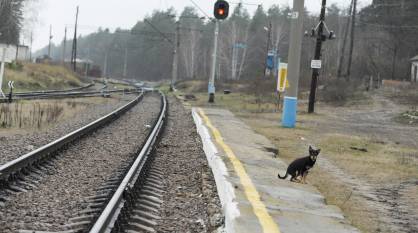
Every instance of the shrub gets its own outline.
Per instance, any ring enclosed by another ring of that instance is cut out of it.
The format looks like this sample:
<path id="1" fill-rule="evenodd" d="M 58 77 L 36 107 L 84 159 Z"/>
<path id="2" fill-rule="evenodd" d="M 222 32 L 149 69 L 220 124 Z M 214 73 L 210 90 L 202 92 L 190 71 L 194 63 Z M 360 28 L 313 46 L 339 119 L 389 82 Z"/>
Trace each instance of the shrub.
<path id="1" fill-rule="evenodd" d="M 344 79 L 332 78 L 327 81 L 322 90 L 319 91 L 319 96 L 321 100 L 327 102 L 337 104 L 343 104 L 350 100 L 354 100 L 358 97 L 361 86 L 359 83 L 351 81 L 351 82 Z"/>

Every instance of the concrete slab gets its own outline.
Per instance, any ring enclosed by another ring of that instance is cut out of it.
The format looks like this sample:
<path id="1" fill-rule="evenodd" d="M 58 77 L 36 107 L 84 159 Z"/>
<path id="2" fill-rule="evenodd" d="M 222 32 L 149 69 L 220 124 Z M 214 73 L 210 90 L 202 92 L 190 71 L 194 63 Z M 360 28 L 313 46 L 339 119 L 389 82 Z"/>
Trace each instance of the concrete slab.
<path id="1" fill-rule="evenodd" d="M 360 232 L 346 221 L 340 209 L 335 206 L 326 205 L 324 198 L 317 189 L 310 185 L 298 184 L 278 179 L 277 172 L 285 173 L 287 166 L 282 160 L 273 157 L 273 152 L 267 152 L 275 146 L 265 137 L 256 133 L 242 121 L 235 117 L 231 112 L 221 109 L 193 109 L 193 116 L 202 139 L 207 157 L 214 174 L 226 219 L 226 232 L 231 233 L 255 233 L 259 232 L 270 233 L 276 232 L 287 233 L 298 233 L 302 232 L 317 233 L 355 233 Z"/>

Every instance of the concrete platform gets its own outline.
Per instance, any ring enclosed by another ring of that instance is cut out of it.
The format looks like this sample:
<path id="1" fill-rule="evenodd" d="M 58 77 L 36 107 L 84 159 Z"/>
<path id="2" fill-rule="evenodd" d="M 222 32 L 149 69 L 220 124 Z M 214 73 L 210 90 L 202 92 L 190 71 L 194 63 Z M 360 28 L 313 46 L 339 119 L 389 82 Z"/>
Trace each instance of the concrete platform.
<path id="1" fill-rule="evenodd" d="M 226 229 L 227 233 L 278 233 L 355 233 L 359 231 L 347 223 L 338 207 L 326 205 L 324 198 L 317 189 L 310 185 L 298 184 L 278 179 L 276 174 L 280 171 L 283 175 L 288 165 L 273 156 L 273 152 L 268 152 L 268 148 L 274 148 L 273 144 L 265 137 L 256 133 L 248 126 L 227 110 L 215 109 L 196 109 L 192 110 L 194 119 L 202 139 L 207 157 L 214 174 L 223 208 L 225 213 Z"/>

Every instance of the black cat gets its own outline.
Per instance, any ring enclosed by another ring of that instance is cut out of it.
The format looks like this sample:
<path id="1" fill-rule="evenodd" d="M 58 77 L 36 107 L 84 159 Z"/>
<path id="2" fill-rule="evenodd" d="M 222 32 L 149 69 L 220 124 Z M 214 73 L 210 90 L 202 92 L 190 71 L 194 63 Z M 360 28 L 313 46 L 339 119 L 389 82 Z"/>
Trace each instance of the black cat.
<path id="1" fill-rule="evenodd" d="M 314 165 L 321 150 L 312 148 L 312 146 L 309 146 L 309 156 L 297 159 L 291 163 L 287 169 L 286 175 L 282 178 L 279 173 L 278 176 L 281 179 L 286 179 L 290 174 L 291 176 L 291 180 L 289 181 L 295 182 L 299 182 L 306 183 L 306 177 L 308 174 L 309 169 L 311 169 Z M 303 178 L 300 180 L 296 179 L 300 176 Z"/>

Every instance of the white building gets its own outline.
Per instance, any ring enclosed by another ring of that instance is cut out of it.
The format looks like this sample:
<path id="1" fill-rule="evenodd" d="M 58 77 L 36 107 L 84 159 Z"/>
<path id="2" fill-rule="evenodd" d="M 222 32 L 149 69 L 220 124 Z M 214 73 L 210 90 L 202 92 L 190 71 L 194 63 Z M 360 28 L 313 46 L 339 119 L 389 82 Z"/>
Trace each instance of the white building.
<path id="1" fill-rule="evenodd" d="M 16 60 L 16 51 L 17 53 L 17 60 L 22 61 L 28 61 L 30 56 L 30 51 L 28 46 L 19 45 L 18 50 L 17 52 L 16 49 L 16 45 L 1 44 L 0 42 L 0 63 L 3 56 L 3 52 L 5 49 L 6 53 L 5 60 L 8 64 L 9 63 L 15 60 Z"/>
<path id="2" fill-rule="evenodd" d="M 418 83 L 418 55 L 411 59 L 412 66 L 411 64 L 411 82 Z"/>

